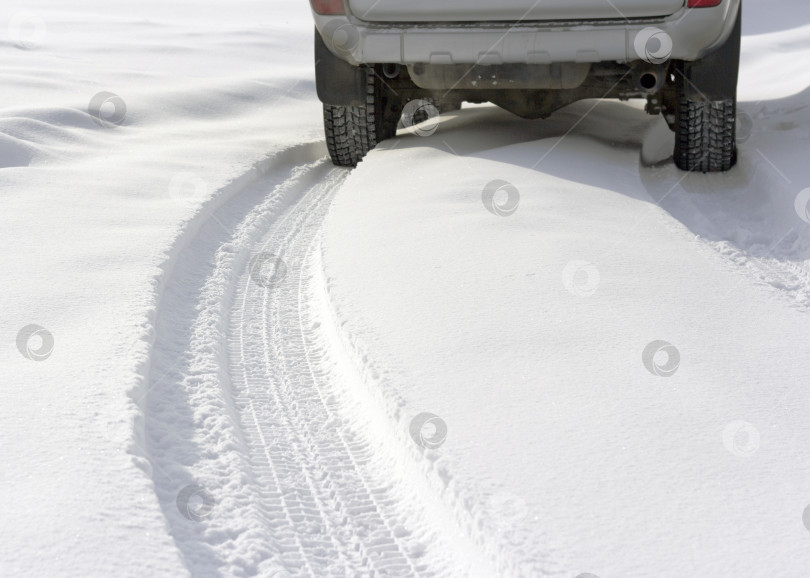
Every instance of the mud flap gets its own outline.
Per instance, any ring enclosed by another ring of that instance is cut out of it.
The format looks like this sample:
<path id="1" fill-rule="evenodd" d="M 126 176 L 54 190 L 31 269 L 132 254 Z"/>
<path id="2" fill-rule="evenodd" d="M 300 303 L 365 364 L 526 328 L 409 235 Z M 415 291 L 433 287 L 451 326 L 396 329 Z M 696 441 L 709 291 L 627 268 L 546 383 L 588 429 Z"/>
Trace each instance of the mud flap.
<path id="1" fill-rule="evenodd" d="M 316 88 L 318 97 L 322 103 L 343 106 L 357 106 L 365 103 L 367 80 L 367 68 L 352 65 L 332 53 L 327 47 L 317 29 L 315 29 L 315 64 Z"/>
<path id="2" fill-rule="evenodd" d="M 736 89 L 738 81 L 740 54 L 741 20 L 742 6 L 739 6 L 736 23 L 729 37 L 721 47 L 695 62 L 679 62 L 677 74 L 681 74 L 684 83 L 685 97 L 696 100 L 719 101 L 736 97 Z"/>

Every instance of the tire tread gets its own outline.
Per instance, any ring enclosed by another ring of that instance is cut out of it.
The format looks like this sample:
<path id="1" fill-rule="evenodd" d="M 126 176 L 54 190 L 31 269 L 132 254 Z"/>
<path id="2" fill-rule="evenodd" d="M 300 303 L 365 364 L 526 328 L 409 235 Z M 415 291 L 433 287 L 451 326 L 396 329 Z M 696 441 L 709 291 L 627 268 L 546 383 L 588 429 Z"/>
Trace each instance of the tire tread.
<path id="1" fill-rule="evenodd" d="M 736 113 L 736 104 L 733 98 L 717 101 L 700 100 L 681 97 L 679 103 L 679 113 L 677 121 L 675 159 L 677 166 L 685 171 L 718 172 L 730 170 L 736 164 L 736 137 L 735 133 Z"/>
<path id="2" fill-rule="evenodd" d="M 343 167 L 355 167 L 377 144 L 377 122 L 376 118 L 377 94 L 373 68 L 368 70 L 365 103 L 355 106 L 323 105 L 324 115 L 324 124 L 327 148 L 334 164 Z"/>

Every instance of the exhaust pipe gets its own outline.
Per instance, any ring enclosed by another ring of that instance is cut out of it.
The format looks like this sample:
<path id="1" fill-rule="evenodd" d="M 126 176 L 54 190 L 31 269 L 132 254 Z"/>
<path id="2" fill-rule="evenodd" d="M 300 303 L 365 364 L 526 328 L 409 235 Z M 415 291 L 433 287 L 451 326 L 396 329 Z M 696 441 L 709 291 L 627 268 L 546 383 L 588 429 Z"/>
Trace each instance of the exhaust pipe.
<path id="1" fill-rule="evenodd" d="M 664 68 L 661 66 L 644 66 L 636 68 L 634 76 L 635 84 L 636 89 L 645 94 L 653 94 L 658 92 L 663 88 L 666 77 Z"/>

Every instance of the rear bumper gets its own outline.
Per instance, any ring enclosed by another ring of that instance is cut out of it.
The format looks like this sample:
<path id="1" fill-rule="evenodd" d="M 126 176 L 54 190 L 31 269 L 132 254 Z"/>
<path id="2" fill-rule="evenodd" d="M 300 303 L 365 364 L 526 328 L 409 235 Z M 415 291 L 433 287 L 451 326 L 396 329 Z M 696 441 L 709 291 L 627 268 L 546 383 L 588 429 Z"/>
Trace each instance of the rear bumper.
<path id="1" fill-rule="evenodd" d="M 587 63 L 610 61 L 627 62 L 645 59 L 645 45 L 655 35 L 653 54 L 658 58 L 661 38 L 671 41 L 671 50 L 666 50 L 665 59 L 694 61 L 722 45 L 732 31 L 741 0 L 726 0 L 716 8 L 683 9 L 664 20 L 641 20 L 614 22 L 601 21 L 588 23 L 528 22 L 518 24 L 492 23 L 448 25 L 423 25 L 411 23 L 387 23 L 373 24 L 361 21 L 352 16 L 314 16 L 316 25 L 330 51 L 342 59 L 354 65 L 366 63 L 433 64 L 478 64 L 578 62 Z"/>

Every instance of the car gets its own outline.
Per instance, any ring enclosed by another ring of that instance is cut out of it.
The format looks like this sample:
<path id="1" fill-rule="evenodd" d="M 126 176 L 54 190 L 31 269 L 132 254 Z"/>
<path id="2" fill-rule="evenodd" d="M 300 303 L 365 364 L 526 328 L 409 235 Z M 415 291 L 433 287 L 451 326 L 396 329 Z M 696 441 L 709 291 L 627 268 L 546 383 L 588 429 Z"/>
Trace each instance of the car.
<path id="1" fill-rule="evenodd" d="M 406 0 L 310 0 L 315 24 L 316 90 L 323 107 L 326 144 L 335 165 L 353 167 L 378 143 L 396 135 L 398 123 L 418 123 L 439 113 L 459 108 L 462 102 L 489 102 L 527 119 L 545 118 L 566 105 L 583 99 L 646 98 L 646 112 L 663 116 L 675 134 L 674 162 L 685 171 L 716 172 L 729 170 L 736 164 L 736 98 L 740 51 L 742 0 Z"/>

